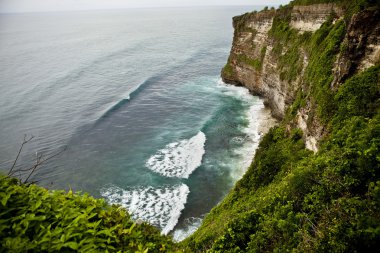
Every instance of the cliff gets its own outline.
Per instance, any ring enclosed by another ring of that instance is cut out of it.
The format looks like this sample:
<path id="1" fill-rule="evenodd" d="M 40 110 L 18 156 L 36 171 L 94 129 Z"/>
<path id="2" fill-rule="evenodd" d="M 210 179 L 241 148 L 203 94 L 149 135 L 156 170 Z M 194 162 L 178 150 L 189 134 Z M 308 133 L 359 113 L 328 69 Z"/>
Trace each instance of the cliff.
<path id="1" fill-rule="evenodd" d="M 374 0 L 296 0 L 281 8 L 249 13 L 233 18 L 234 36 L 231 52 L 227 63 L 222 71 L 222 79 L 228 83 L 245 86 L 253 93 L 263 97 L 275 116 L 281 120 L 279 126 L 273 128 L 262 139 L 253 161 L 246 173 L 224 200 L 206 216 L 200 228 L 182 244 L 194 252 L 375 252 L 380 246 L 380 67 L 380 3 Z"/>
<path id="2" fill-rule="evenodd" d="M 274 116 L 281 119 L 285 118 L 287 111 L 301 92 L 303 97 L 308 97 L 302 106 L 294 112 L 297 116 L 291 123 L 295 124 L 302 129 L 307 148 L 314 151 L 318 151 L 318 143 L 326 134 L 326 129 L 315 114 L 316 104 L 312 101 L 308 88 L 311 84 L 310 79 L 310 68 L 314 67 L 310 62 L 312 58 L 316 58 L 315 54 L 322 53 L 324 49 L 319 50 L 317 45 L 313 45 L 311 38 L 321 27 L 326 22 L 334 24 L 340 22 L 348 29 L 340 36 L 343 36 L 342 50 L 336 50 L 331 57 L 337 59 L 331 67 L 333 79 L 330 86 L 335 89 L 349 77 L 374 65 L 380 58 L 380 41 L 379 34 L 380 26 L 379 11 L 375 8 L 358 13 L 347 19 L 345 7 L 332 3 L 301 6 L 295 5 L 287 6 L 277 10 L 269 10 L 244 14 L 233 19 L 233 25 L 235 30 L 232 48 L 228 62 L 222 72 L 222 77 L 225 82 L 245 86 L 254 93 L 264 97 L 267 105 L 271 108 Z"/>
<path id="3" fill-rule="evenodd" d="M 279 9 L 250 13 L 232 19 L 235 31 L 230 57 L 221 74 L 225 82 L 246 86 L 253 92 L 265 98 L 274 115 L 283 121 L 262 138 L 254 159 L 244 176 L 227 196 L 205 218 L 200 228 L 189 238 L 180 244 L 175 244 L 168 237 L 160 235 L 158 230 L 144 223 L 134 223 L 124 210 L 83 194 L 59 191 L 49 191 L 35 185 L 22 184 L 17 180 L 0 175 L 0 252 L 163 252 L 377 252 L 380 247 L 380 49 L 380 4 L 373 0 L 297 0 Z"/>

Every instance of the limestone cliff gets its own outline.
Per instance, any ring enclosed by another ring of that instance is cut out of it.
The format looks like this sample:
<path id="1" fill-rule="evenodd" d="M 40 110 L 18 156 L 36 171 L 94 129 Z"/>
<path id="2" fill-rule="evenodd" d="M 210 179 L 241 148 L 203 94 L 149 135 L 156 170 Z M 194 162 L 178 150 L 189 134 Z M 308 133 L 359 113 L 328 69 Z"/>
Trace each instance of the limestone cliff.
<path id="1" fill-rule="evenodd" d="M 380 60 L 380 28 L 379 9 L 375 7 L 360 11 L 351 16 L 347 15 L 348 11 L 346 6 L 330 3 L 325 4 L 301 5 L 292 4 L 276 10 L 267 10 L 249 13 L 233 18 L 233 25 L 235 29 L 233 43 L 228 62 L 222 71 L 222 77 L 225 82 L 233 84 L 246 86 L 252 92 L 265 98 L 266 103 L 272 110 L 273 115 L 280 119 L 288 118 L 288 124 L 290 128 L 297 127 L 303 130 L 303 135 L 307 148 L 314 151 L 318 151 L 318 143 L 326 134 L 326 127 L 323 123 L 323 112 L 318 113 L 318 104 L 323 103 L 310 94 L 313 90 L 313 67 L 310 61 L 319 61 L 318 50 L 324 51 L 324 48 L 317 49 L 319 41 L 313 37 L 313 33 L 319 33 L 324 37 L 321 27 L 327 23 L 332 24 L 341 23 L 343 40 L 343 46 L 331 49 L 333 62 L 330 84 L 330 89 L 335 89 L 349 77 L 374 65 Z M 298 98 L 301 102 L 295 108 L 294 103 Z"/>
<path id="2" fill-rule="evenodd" d="M 233 23 L 235 30 L 231 54 L 221 74 L 225 82 L 248 87 L 252 92 L 262 96 L 276 117 L 283 120 L 263 136 L 251 165 L 225 199 L 206 216 L 201 227 L 185 242 L 192 252 L 265 252 L 374 252 L 380 248 L 380 95 L 380 5 L 378 0 L 294 0 L 288 5 L 280 8 L 250 13 L 234 18 Z"/>

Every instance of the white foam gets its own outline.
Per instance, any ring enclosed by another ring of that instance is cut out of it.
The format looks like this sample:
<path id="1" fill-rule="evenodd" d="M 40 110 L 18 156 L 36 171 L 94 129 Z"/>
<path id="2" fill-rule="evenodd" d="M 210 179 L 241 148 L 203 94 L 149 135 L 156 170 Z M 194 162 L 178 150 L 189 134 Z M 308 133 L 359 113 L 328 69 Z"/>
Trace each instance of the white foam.
<path id="1" fill-rule="evenodd" d="M 145 221 L 161 229 L 162 234 L 168 234 L 176 225 L 187 200 L 187 196 L 190 192 L 188 186 L 184 184 L 179 184 L 181 185 L 158 187 L 157 188 L 151 187 L 141 187 L 125 190 L 119 187 L 112 185 L 101 190 L 101 195 L 111 204 L 119 204 L 128 210 L 134 220 L 140 220 Z"/>
<path id="2" fill-rule="evenodd" d="M 198 218 L 193 217 L 186 219 L 185 218 L 186 227 L 183 229 L 178 229 L 174 231 L 173 236 L 173 240 L 177 242 L 179 242 L 185 239 L 191 235 L 201 226 L 202 222 L 202 218 Z"/>
<path id="3" fill-rule="evenodd" d="M 204 133 L 200 131 L 198 134 L 189 139 L 181 140 L 177 142 L 171 143 L 167 145 L 163 149 L 159 150 L 156 154 L 150 157 L 146 163 L 146 166 L 153 171 L 167 177 L 171 177 L 188 178 L 191 173 L 197 168 L 201 165 L 203 156 L 205 152 L 204 146 L 206 141 L 206 137 Z"/>
<path id="4" fill-rule="evenodd" d="M 223 92 L 228 95 L 241 99 L 246 102 L 251 102 L 255 100 L 257 100 L 249 91 L 246 87 L 232 85 L 224 83 L 222 79 L 220 77 L 217 82 L 218 86 L 217 87 L 224 90 L 223 91 Z"/>
<path id="5" fill-rule="evenodd" d="M 240 137 L 236 137 L 231 140 L 237 144 L 240 140 L 242 144 L 242 147 L 234 151 L 242 157 L 241 161 L 240 161 L 231 173 L 231 176 L 235 181 L 240 179 L 244 174 L 246 170 L 250 165 L 263 133 L 261 133 L 261 127 L 262 123 L 271 119 L 270 112 L 266 110 L 262 99 L 259 98 L 252 95 L 247 88 L 230 85 L 223 82 L 221 78 L 218 81 L 218 87 L 223 89 L 224 94 L 231 96 L 236 97 L 240 99 L 247 104 L 248 108 L 246 112 L 246 117 L 248 120 L 248 126 L 242 131 L 246 134 L 244 138 Z M 270 124 L 274 124 L 271 121 Z"/>

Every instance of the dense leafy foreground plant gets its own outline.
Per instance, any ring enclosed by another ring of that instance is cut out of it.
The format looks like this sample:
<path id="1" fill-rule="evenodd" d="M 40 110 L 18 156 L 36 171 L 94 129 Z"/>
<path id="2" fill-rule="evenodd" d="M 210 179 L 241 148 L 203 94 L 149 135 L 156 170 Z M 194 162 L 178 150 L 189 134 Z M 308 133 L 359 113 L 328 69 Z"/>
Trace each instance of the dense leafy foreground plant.
<path id="1" fill-rule="evenodd" d="M 96 199 L 86 194 L 60 191 L 50 191 L 33 184 L 23 184 L 17 179 L 1 175 L 0 180 L 0 252 L 146 252 L 175 251 L 171 239 L 161 235 L 157 229 L 145 223 L 136 223 L 132 221 L 129 214 L 121 207 L 107 205 L 103 199 Z"/>

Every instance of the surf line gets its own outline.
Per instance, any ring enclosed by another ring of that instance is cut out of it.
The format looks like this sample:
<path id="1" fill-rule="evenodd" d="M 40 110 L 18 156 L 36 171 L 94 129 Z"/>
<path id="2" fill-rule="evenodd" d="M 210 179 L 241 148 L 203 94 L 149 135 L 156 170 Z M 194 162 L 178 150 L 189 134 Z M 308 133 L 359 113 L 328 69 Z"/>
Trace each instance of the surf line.
<path id="1" fill-rule="evenodd" d="M 201 164 L 205 150 L 204 145 L 205 147 L 206 138 L 205 134 L 201 131 L 199 131 L 198 134 L 189 139 L 185 139 L 175 142 L 171 143 L 167 145 L 162 149 L 158 150 L 155 155 L 152 156 L 147 160 L 146 165 L 147 168 L 166 177 L 174 177 L 183 178 L 187 179 Z"/>
<path id="2" fill-rule="evenodd" d="M 147 187 L 139 187 L 125 190 L 114 185 L 110 185 L 101 189 L 101 193 L 102 197 L 106 198 L 108 203 L 120 205 L 128 210 L 134 220 L 144 220 L 152 225 L 160 228 L 162 234 L 166 235 L 173 230 L 178 221 L 182 211 L 185 207 L 187 201 L 187 197 L 190 191 L 187 185 L 183 184 L 173 185 L 175 186 Z"/>

